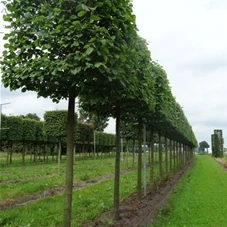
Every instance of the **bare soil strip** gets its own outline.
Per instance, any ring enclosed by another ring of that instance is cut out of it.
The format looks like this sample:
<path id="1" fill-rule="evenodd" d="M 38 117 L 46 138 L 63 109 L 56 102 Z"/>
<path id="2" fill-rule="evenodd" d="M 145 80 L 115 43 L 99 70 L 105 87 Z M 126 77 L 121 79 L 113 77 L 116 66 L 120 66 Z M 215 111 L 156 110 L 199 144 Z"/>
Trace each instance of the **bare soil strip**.
<path id="1" fill-rule="evenodd" d="M 152 190 L 152 192 L 150 193 L 139 202 L 136 197 L 136 193 L 134 193 L 121 202 L 120 207 L 120 216 L 121 216 L 120 220 L 114 223 L 110 223 L 113 217 L 113 209 L 107 212 L 102 214 L 97 220 L 90 222 L 84 224 L 84 227 L 104 226 L 106 227 L 110 226 L 119 227 L 143 227 L 150 226 L 153 220 L 157 214 L 159 210 L 163 208 L 170 194 L 172 193 L 175 186 L 184 173 L 188 171 L 192 167 L 192 162 L 188 163 L 188 164 L 171 176 L 170 176 L 168 181 L 165 182 L 157 188 Z"/>
<path id="2" fill-rule="evenodd" d="M 227 171 L 227 159 L 221 158 L 215 158 L 216 162 L 226 171 Z"/>
<path id="3" fill-rule="evenodd" d="M 50 188 L 34 194 L 30 194 L 4 200 L 1 200 L 0 203 L 0 211 L 3 210 L 5 210 L 13 207 L 26 205 L 27 204 L 36 201 L 45 197 L 48 197 L 53 196 L 57 194 L 63 194 L 64 190 L 64 186 L 60 186 L 58 187 Z M 114 177 L 114 173 L 98 177 L 84 181 L 75 182 L 73 185 L 73 189 L 76 190 L 87 186 L 92 184 L 97 183 L 110 179 Z M 135 169 L 130 169 L 121 171 L 121 175 L 124 175 L 136 169 L 134 168 Z"/>

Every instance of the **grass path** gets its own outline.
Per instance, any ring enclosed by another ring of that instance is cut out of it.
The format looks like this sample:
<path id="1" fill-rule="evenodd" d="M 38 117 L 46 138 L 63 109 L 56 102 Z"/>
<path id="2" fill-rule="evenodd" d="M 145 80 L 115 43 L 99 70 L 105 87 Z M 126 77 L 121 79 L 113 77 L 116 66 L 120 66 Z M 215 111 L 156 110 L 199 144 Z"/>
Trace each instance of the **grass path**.
<path id="1" fill-rule="evenodd" d="M 151 226 L 160 227 L 200 227 L 227 227 L 227 172 L 209 156 L 196 156 L 194 166 L 187 174 L 185 174 L 176 187 L 173 194 L 169 199 L 165 208 L 161 210 L 157 218 Z"/>

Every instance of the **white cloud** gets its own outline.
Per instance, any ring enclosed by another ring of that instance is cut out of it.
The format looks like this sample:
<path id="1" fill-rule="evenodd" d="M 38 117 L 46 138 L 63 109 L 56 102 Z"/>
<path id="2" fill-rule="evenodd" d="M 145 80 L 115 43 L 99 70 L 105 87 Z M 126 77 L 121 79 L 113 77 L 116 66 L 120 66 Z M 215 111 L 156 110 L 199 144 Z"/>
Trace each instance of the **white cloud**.
<path id="1" fill-rule="evenodd" d="M 134 11 L 137 17 L 137 24 L 141 35 L 148 40 L 152 58 L 160 63 L 165 69 L 167 73 L 173 93 L 184 110 L 186 115 L 194 130 L 196 136 L 199 142 L 205 140 L 210 144 L 210 136 L 215 128 L 219 128 L 223 129 L 224 138 L 227 130 L 227 126 L 225 122 L 227 97 L 225 93 L 227 81 L 227 41 L 227 30 L 225 29 L 227 18 L 227 1 L 223 1 L 191 0 L 192 1 L 180 0 L 133 0 L 134 7 Z"/>
<path id="2" fill-rule="evenodd" d="M 227 32 L 226 28 L 227 14 L 227 1 L 223 0 L 155 0 L 133 0 L 134 9 L 137 19 L 137 23 L 140 35 L 149 42 L 149 46 L 153 60 L 157 60 L 166 70 L 174 96 L 183 108 L 187 117 L 193 128 L 196 136 L 199 142 L 205 140 L 210 144 L 210 136 L 215 128 L 222 128 L 226 142 L 227 126 L 226 122 L 227 108 L 227 97 L 226 92 L 227 76 Z M 41 115 L 48 109 L 67 108 L 67 104 L 63 101 L 58 107 L 49 100 L 41 99 L 36 99 L 35 93 L 30 93 L 22 94 L 18 92 L 10 94 L 3 89 L 2 96 L 4 102 L 11 102 L 10 105 L 4 106 L 4 111 L 13 114 L 24 114 L 30 112 L 35 112 Z M 112 119 L 109 126 L 106 131 L 110 132 L 114 132 L 115 128 L 115 121 Z M 3 41 L 0 41 L 0 50 L 2 50 Z M 2 31 L 2 21 L 0 21 L 0 31 Z"/>

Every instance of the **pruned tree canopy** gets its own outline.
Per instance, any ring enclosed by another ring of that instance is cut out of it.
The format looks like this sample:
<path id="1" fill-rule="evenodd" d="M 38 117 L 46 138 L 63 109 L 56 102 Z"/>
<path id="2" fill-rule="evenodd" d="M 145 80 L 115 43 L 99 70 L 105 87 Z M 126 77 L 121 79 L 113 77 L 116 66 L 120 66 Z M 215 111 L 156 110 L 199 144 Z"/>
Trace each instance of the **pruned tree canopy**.
<path id="1" fill-rule="evenodd" d="M 208 143 L 205 141 L 203 141 L 199 143 L 199 147 L 203 149 L 205 149 L 210 147 Z"/>

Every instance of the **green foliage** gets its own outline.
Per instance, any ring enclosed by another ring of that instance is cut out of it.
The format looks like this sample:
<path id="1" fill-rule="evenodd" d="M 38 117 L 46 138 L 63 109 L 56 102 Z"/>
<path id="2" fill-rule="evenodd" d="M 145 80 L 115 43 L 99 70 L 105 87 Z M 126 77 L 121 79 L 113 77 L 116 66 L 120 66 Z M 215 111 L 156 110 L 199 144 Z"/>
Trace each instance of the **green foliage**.
<path id="1" fill-rule="evenodd" d="M 9 141 L 26 142 L 34 142 L 43 141 L 45 140 L 44 136 L 43 125 L 44 124 L 42 121 L 38 121 L 27 118 L 25 118 L 18 116 L 8 116 L 2 115 L 2 128 L 4 128 L 1 133 L 1 140 Z"/>
<path id="2" fill-rule="evenodd" d="M 223 157 L 223 153 L 222 153 L 220 148 L 221 146 L 220 140 L 217 134 L 213 134 L 211 135 L 212 147 L 212 156 L 216 158 L 221 157 Z"/>
<path id="3" fill-rule="evenodd" d="M 95 132 L 96 139 L 96 143 L 97 145 L 106 146 L 115 146 L 115 145 L 116 141 L 115 143 L 116 138 L 115 135 L 101 132 Z"/>
<path id="4" fill-rule="evenodd" d="M 22 125 L 23 129 L 23 139 L 26 141 L 36 141 L 36 131 L 37 127 L 36 126 L 36 122 L 35 120 L 27 119 L 23 119 L 23 127 Z"/>
<path id="5" fill-rule="evenodd" d="M 66 137 L 67 119 L 67 111 L 65 110 L 56 110 L 54 111 L 46 111 L 44 115 L 44 119 L 45 123 L 44 124 L 44 128 L 46 135 L 49 139 L 53 139 L 64 138 Z M 75 119 L 74 126 L 76 132 L 77 122 L 77 115 L 75 112 Z"/>
<path id="6" fill-rule="evenodd" d="M 103 130 L 107 127 L 108 123 L 108 118 L 106 117 L 98 116 L 96 113 L 92 112 L 88 112 L 84 110 L 81 108 L 79 108 L 79 120 L 86 123 L 90 123 L 92 124 L 95 131 L 105 131 Z"/>
<path id="7" fill-rule="evenodd" d="M 24 133 L 23 122 L 22 118 L 15 116 L 4 116 L 2 119 L 2 127 L 7 129 L 2 131 L 2 138 L 4 138 L 9 141 L 22 141 L 24 138 Z M 32 138 L 32 135 L 31 136 Z"/>
<path id="8" fill-rule="evenodd" d="M 79 122 L 76 124 L 78 124 L 76 134 L 76 141 L 78 141 L 83 143 L 87 142 L 86 143 L 94 141 L 93 140 L 93 133 L 94 129 L 92 124 Z"/>
<path id="9" fill-rule="evenodd" d="M 199 143 L 199 147 L 204 150 L 205 149 L 210 147 L 208 143 L 206 141 L 202 141 Z"/>
<path id="10" fill-rule="evenodd" d="M 1 114 L 1 129 L 0 134 L 1 132 L 1 137 L 0 139 L 4 141 L 8 140 L 9 138 L 8 133 L 9 135 L 9 128 L 7 128 L 9 125 L 7 116 L 3 114 Z"/>
<path id="11" fill-rule="evenodd" d="M 39 121 L 35 123 L 36 129 L 36 139 L 37 143 L 39 141 L 46 141 L 46 136 L 44 132 L 44 123 L 43 121 Z"/>
<path id="12" fill-rule="evenodd" d="M 71 2 L 64 0 L 53 2 L 40 1 L 33 4 L 29 1 L 16 0 L 12 2 L 2 0 L 7 9 L 7 14 L 3 16 L 5 21 L 9 22 L 8 28 L 11 30 L 3 39 L 7 40 L 1 63 L 2 67 L 2 79 L 4 86 L 8 87 L 12 90 L 20 88 L 24 92 L 28 90 L 32 90 L 37 92 L 38 96 L 49 97 L 56 101 L 69 96 L 69 88 L 73 86 L 77 85 L 77 92 L 84 87 L 84 82 L 91 83 L 95 80 L 102 80 L 104 75 L 109 81 L 118 79 L 121 84 L 125 84 L 128 80 L 122 72 L 122 67 L 128 60 L 126 57 L 128 40 L 132 40 L 131 33 L 135 32 L 135 17 L 132 13 L 132 3 L 128 0 L 99 2 L 98 0 L 92 1 L 83 0 L 79 2 Z"/>
<path id="13" fill-rule="evenodd" d="M 25 115 L 20 115 L 19 117 L 32 119 L 38 121 L 40 121 L 40 119 L 37 115 L 36 113 L 29 113 Z"/>

